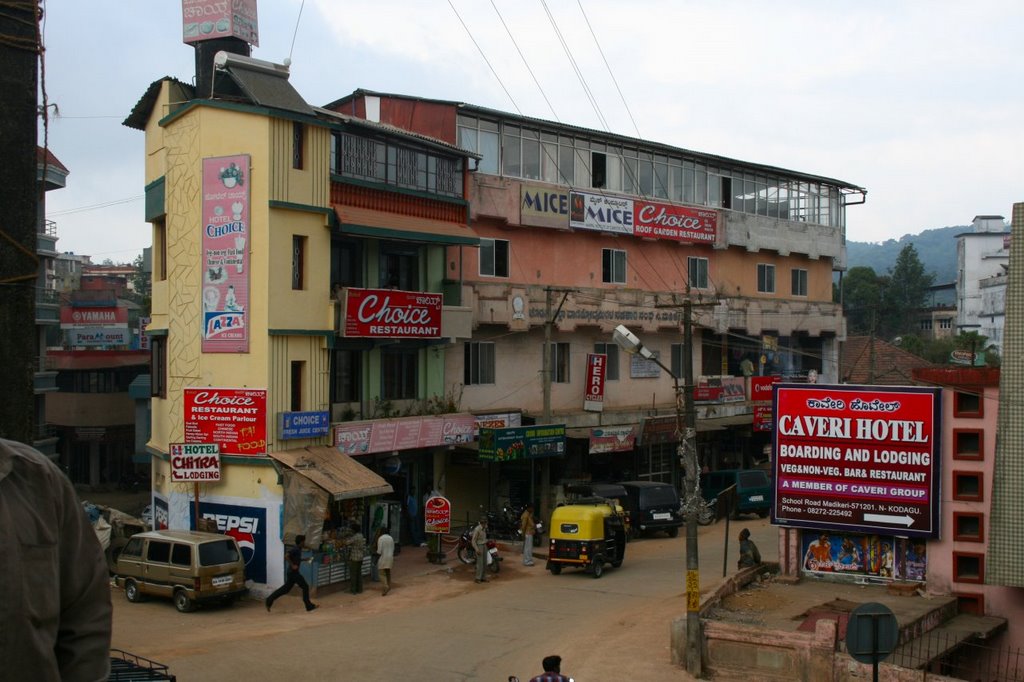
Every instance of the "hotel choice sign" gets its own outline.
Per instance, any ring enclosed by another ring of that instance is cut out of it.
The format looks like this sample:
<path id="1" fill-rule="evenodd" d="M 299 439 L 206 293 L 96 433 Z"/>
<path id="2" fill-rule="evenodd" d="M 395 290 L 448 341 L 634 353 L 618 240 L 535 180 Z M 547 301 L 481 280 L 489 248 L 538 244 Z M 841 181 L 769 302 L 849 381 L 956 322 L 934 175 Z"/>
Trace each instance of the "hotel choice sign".
<path id="1" fill-rule="evenodd" d="M 774 386 L 773 485 L 772 523 L 779 525 L 933 538 L 939 537 L 941 393 L 939 388 L 788 384 Z"/>

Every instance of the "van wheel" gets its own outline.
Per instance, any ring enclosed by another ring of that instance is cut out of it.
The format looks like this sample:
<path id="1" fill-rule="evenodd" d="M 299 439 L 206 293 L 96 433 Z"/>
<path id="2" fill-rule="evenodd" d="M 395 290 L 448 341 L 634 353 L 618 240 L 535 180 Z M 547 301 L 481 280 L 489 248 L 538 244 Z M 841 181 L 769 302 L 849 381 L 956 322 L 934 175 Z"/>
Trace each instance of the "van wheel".
<path id="1" fill-rule="evenodd" d="M 668 537 L 672 538 L 676 538 L 678 536 L 679 532 L 679 531 L 678 527 L 672 527 L 667 530 Z"/>
<path id="2" fill-rule="evenodd" d="M 136 603 L 141 602 L 143 598 L 136 582 L 131 579 L 126 580 L 124 589 L 126 598 L 129 602 Z"/>
<path id="3" fill-rule="evenodd" d="M 553 575 L 560 575 L 562 568 L 561 564 L 555 563 L 550 563 L 548 568 Z"/>
<path id="4" fill-rule="evenodd" d="M 594 561 L 592 567 L 592 571 L 594 579 L 599 579 L 603 574 L 603 561 L 599 559 Z"/>
<path id="5" fill-rule="evenodd" d="M 193 611 L 195 607 L 194 604 L 187 594 L 183 589 L 179 589 L 174 594 L 173 600 L 175 606 L 179 612 L 186 613 Z"/>

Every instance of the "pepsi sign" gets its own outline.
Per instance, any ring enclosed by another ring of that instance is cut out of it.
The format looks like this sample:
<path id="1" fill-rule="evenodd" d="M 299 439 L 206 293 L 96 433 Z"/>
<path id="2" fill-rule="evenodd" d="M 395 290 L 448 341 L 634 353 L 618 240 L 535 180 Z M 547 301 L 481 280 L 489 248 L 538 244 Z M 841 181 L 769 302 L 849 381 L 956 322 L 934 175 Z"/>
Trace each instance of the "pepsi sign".
<path id="1" fill-rule="evenodd" d="M 267 541 L 266 530 L 266 509 L 259 507 L 247 507 L 200 501 L 200 513 L 202 518 L 215 520 L 219 531 L 234 538 L 240 547 L 245 565 L 245 577 L 259 583 L 267 583 L 266 556 Z M 190 516 L 194 515 L 194 507 L 190 505 Z"/>

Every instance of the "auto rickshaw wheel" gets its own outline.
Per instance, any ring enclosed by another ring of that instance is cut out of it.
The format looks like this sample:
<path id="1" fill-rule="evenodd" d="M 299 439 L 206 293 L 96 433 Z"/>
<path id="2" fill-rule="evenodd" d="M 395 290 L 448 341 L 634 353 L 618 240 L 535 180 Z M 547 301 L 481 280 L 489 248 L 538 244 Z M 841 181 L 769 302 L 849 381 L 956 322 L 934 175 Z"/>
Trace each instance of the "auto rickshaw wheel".
<path id="1" fill-rule="evenodd" d="M 549 563 L 548 570 L 554 575 L 560 575 L 562 568 L 561 564 L 555 563 Z"/>
<path id="2" fill-rule="evenodd" d="M 603 561 L 600 559 L 596 559 L 592 565 L 592 574 L 595 579 L 599 579 L 603 574 Z"/>
<path id="3" fill-rule="evenodd" d="M 679 528 L 677 527 L 672 527 L 667 530 L 668 537 L 672 538 L 676 538 L 678 536 L 679 532 Z"/>

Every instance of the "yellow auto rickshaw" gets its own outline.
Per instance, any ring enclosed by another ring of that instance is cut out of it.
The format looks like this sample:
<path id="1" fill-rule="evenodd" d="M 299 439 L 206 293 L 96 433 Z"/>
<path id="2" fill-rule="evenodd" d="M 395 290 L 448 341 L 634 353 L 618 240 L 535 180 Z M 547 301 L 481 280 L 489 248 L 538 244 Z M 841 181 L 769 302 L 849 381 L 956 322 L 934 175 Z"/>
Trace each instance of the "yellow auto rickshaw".
<path id="1" fill-rule="evenodd" d="M 625 517 L 622 508 L 607 499 L 599 498 L 583 499 L 555 508 L 551 517 L 548 561 L 545 568 L 557 576 L 565 565 L 586 569 L 595 578 L 601 578 L 605 562 L 617 568 L 623 561 L 626 543 Z"/>

